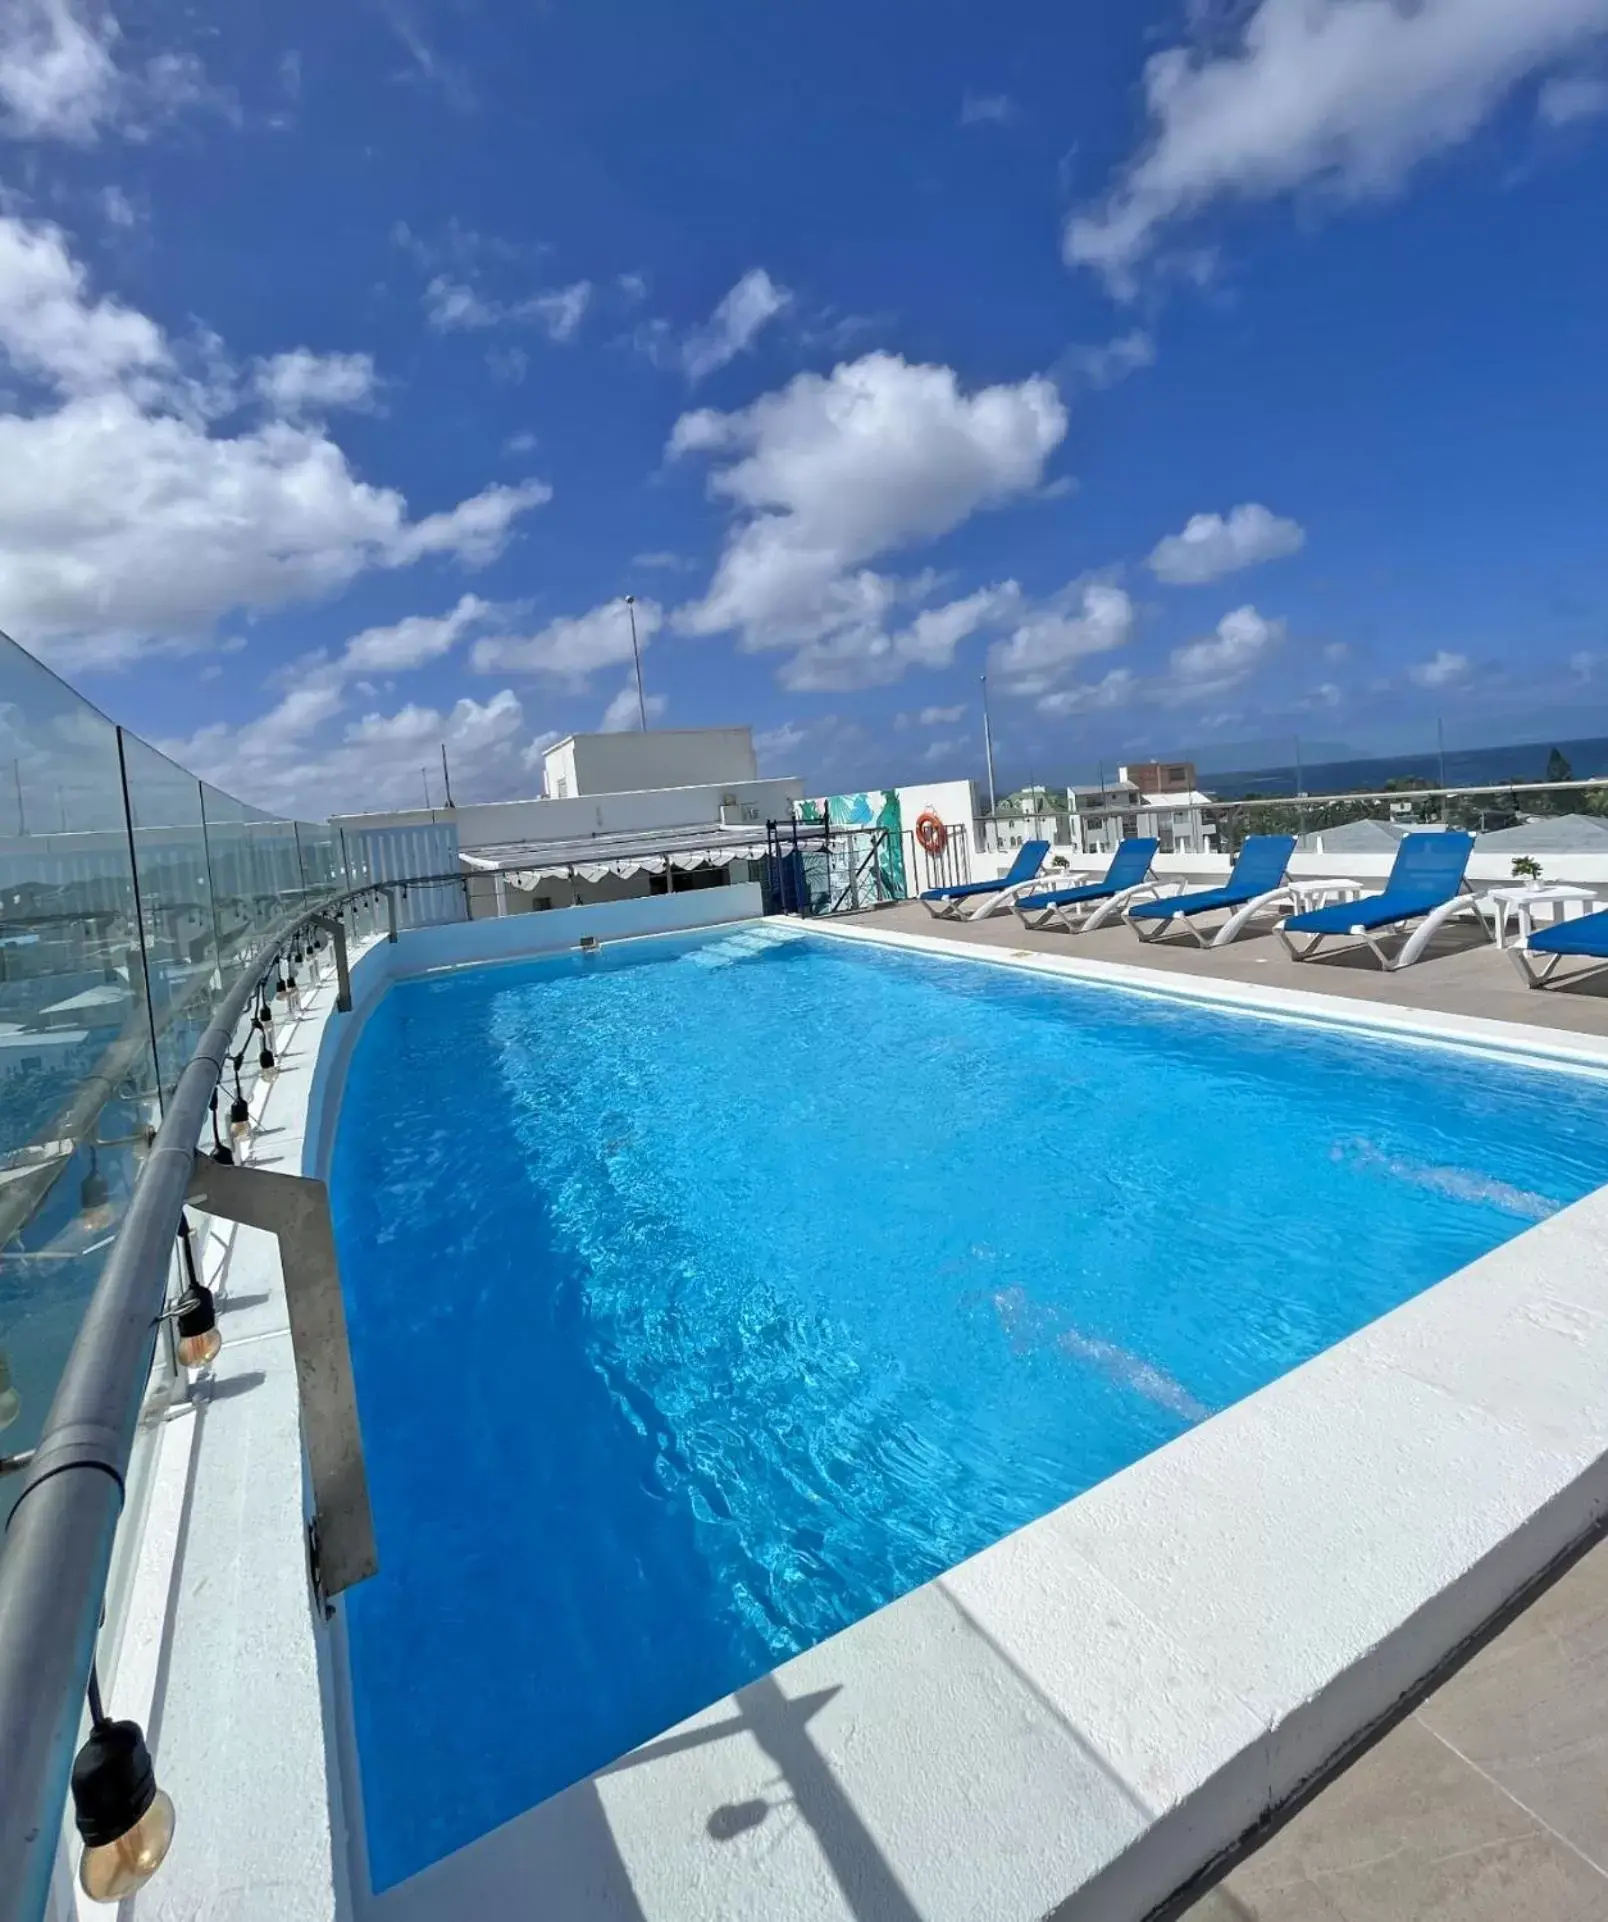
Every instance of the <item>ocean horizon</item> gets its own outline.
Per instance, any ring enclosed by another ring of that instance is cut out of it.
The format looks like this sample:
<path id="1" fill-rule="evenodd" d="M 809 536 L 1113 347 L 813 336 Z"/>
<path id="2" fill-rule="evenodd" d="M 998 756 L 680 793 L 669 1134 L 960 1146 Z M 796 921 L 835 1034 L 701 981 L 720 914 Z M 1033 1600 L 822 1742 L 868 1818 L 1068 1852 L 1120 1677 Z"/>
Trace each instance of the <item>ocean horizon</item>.
<path id="1" fill-rule="evenodd" d="M 1550 755 L 1555 747 L 1569 763 L 1573 779 L 1608 778 L 1608 736 L 1577 739 L 1520 743 L 1494 747 L 1427 752 L 1302 763 L 1298 776 L 1295 763 L 1201 775 L 1202 788 L 1218 799 L 1338 794 L 1378 790 L 1394 779 L 1423 779 L 1440 786 L 1443 766 L 1446 784 L 1453 787 L 1483 787 L 1544 780 Z"/>

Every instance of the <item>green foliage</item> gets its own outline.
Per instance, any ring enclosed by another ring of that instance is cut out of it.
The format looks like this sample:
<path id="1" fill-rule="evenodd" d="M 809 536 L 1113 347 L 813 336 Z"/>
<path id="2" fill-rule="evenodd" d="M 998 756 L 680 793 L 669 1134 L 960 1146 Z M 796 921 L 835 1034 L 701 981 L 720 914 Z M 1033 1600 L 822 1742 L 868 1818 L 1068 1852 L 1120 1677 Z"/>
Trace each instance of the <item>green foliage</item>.
<path id="1" fill-rule="evenodd" d="M 1526 880 L 1532 883 L 1539 883 L 1543 877 L 1540 862 L 1531 856 L 1518 856 L 1512 860 L 1512 876 L 1518 880 Z"/>

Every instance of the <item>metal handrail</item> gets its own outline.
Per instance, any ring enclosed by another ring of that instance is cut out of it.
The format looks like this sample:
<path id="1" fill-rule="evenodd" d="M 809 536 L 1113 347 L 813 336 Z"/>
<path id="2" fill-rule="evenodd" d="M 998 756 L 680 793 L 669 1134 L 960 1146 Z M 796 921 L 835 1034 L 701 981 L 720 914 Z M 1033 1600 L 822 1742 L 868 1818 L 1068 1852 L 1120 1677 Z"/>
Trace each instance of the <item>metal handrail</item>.
<path id="1" fill-rule="evenodd" d="M 235 1026 L 285 948 L 303 930 L 354 902 L 386 895 L 395 939 L 395 889 L 463 880 L 459 875 L 368 882 L 289 916 L 264 943 L 230 988 L 181 1074 L 74 1342 L 10 1519 L 0 1554 L 0 1922 L 35 1922 L 45 1908 L 132 1447 L 168 1290 L 172 1252 L 213 1093 L 233 1052 Z"/>

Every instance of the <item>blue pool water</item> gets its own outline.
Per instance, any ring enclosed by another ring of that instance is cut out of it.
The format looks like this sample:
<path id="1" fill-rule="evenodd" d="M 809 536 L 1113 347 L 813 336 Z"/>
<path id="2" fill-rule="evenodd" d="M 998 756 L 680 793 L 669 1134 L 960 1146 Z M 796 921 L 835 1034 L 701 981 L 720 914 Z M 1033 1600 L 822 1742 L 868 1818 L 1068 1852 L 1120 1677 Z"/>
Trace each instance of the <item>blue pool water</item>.
<path id="1" fill-rule="evenodd" d="M 834 940 L 701 936 L 414 982 L 392 988 L 360 1037 L 339 1122 L 332 1179 L 382 1572 L 348 1597 L 352 1683 L 372 1873 L 386 1887 L 1123 1467 L 1590 1189 L 1608 1176 L 1608 1083 Z"/>

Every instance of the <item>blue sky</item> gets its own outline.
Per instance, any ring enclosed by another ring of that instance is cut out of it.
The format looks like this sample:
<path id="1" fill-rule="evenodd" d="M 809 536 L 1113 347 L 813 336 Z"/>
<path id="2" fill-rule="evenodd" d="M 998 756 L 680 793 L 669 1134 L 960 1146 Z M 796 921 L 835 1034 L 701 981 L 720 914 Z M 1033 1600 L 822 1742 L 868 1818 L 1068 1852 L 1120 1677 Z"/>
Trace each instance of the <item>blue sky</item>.
<path id="1" fill-rule="evenodd" d="M 1608 355 L 1608 0 L 1276 0 L 1091 10 L 1014 0 L 754 7 L 728 0 L 389 1 L 244 10 L 12 0 L 0 28 L 0 624 L 115 715 L 249 800 L 309 812 L 414 800 L 446 737 L 460 800 L 529 793 L 545 738 L 635 717 L 622 595 L 635 592 L 656 721 L 754 723 L 767 765 L 825 788 L 980 771 L 979 676 L 986 668 L 1002 777 L 1056 779 L 1095 762 L 1294 738 L 1386 751 L 1417 744 L 1608 731 Z"/>

